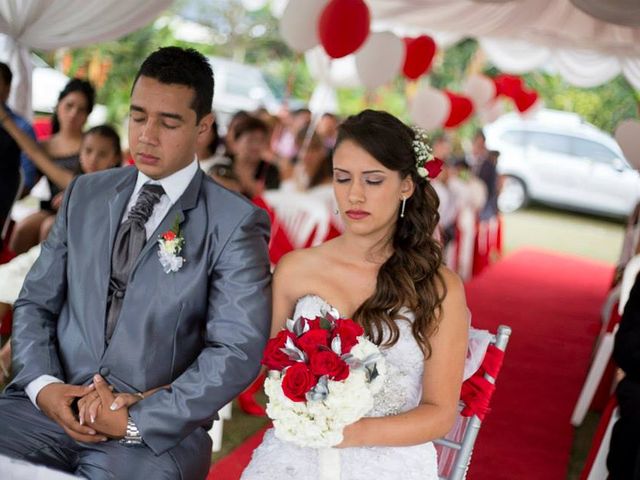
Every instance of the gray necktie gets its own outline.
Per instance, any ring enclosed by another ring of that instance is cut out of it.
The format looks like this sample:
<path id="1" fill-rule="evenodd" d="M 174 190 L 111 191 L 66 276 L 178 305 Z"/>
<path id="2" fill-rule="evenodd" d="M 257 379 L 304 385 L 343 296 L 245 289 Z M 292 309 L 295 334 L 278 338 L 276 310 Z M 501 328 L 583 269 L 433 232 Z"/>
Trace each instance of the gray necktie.
<path id="1" fill-rule="evenodd" d="M 155 205 L 160 199 L 164 192 L 163 186 L 157 185 L 145 184 L 142 188 L 135 204 L 129 212 L 128 218 L 121 224 L 116 235 L 114 245 L 111 262 L 111 273 L 107 306 L 107 318 L 105 334 L 105 341 L 109 342 L 115 329 L 125 296 L 129 276 L 138 256 L 146 242 L 145 224 L 153 211 Z"/>

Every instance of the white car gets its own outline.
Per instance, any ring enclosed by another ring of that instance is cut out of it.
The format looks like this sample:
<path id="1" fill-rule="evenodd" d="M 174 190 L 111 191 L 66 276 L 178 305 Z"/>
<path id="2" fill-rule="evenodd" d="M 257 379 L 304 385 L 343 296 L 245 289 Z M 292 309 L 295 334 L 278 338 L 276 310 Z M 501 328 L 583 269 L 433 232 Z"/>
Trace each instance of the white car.
<path id="1" fill-rule="evenodd" d="M 617 143 L 612 137 L 584 121 L 576 114 L 550 110 L 541 110 L 532 116 L 522 117 L 514 113 L 505 115 L 484 128 L 487 148 L 500 151 L 498 170 L 504 177 L 503 189 L 497 201 L 502 212 L 512 212 L 524 206 L 531 200 L 573 210 L 584 211 L 614 217 L 627 217 L 640 199 L 640 175 L 626 161 Z"/>
<path id="2" fill-rule="evenodd" d="M 264 106 L 270 113 L 276 113 L 281 105 L 269 87 L 260 69 L 254 66 L 244 64 L 220 57 L 208 57 L 214 73 L 214 87 L 213 108 L 216 113 L 220 126 L 224 128 L 233 114 L 240 110 L 251 111 Z"/>

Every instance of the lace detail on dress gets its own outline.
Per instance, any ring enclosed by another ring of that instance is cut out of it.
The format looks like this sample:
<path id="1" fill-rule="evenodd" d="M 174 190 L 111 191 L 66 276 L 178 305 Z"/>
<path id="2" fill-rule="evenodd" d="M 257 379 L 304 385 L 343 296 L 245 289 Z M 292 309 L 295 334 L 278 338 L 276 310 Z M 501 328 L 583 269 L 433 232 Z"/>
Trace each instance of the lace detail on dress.
<path id="1" fill-rule="evenodd" d="M 407 447 L 370 447 L 340 449 L 341 480 L 370 480 L 376 478 L 388 480 L 437 480 L 437 458 L 435 449 L 431 443 Z M 390 347 L 383 347 L 382 352 L 386 359 L 388 374 L 383 387 L 374 399 L 374 407 L 367 416 L 388 416 L 411 410 L 419 404 L 422 396 L 422 381 L 424 370 L 424 356 L 411 331 L 412 313 L 408 310 L 403 313 L 407 320 L 398 320 L 400 334 L 397 343 Z M 251 462 L 242 475 L 242 480 L 315 480 L 319 478 L 318 453 L 315 449 L 298 447 L 290 443 L 279 441 L 270 429 L 265 435 L 263 442 L 254 452 Z M 339 316 L 339 312 L 317 295 L 307 295 L 298 300 L 294 313 L 294 318 L 302 317 L 311 318 L 328 313 Z"/>

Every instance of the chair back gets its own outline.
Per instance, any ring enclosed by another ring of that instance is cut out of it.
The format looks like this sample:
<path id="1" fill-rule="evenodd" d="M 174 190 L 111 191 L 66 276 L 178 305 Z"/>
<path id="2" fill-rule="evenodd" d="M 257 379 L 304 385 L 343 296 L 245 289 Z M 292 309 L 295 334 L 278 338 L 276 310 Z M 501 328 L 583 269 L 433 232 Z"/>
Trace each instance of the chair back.
<path id="1" fill-rule="evenodd" d="M 274 210 L 277 217 L 295 248 L 303 248 L 321 244 L 327 236 L 330 224 L 330 216 L 323 202 L 304 193 L 274 190 L 267 190 L 263 195 L 265 202 Z"/>
<path id="2" fill-rule="evenodd" d="M 434 441 L 438 454 L 438 461 L 439 479 L 444 480 L 463 480 L 466 476 L 476 439 L 483 421 L 478 414 L 468 415 L 469 406 L 461 400 L 458 418 L 454 427 L 445 437 Z M 501 324 L 489 344 L 504 353 L 511 334 L 511 328 Z M 497 372 L 495 377 L 485 372 L 482 377 L 490 384 L 495 386 Z M 472 381 L 473 377 L 464 382 Z"/>

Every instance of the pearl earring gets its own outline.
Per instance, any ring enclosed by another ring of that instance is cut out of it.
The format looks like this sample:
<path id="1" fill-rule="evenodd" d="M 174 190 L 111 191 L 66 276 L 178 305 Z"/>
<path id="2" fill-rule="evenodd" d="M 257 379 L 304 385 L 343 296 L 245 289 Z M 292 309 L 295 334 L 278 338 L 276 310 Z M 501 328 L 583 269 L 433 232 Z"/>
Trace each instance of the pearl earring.
<path id="1" fill-rule="evenodd" d="M 402 199 L 401 211 L 400 216 L 402 218 L 404 218 L 405 209 L 406 201 L 406 197 L 403 196 Z"/>

